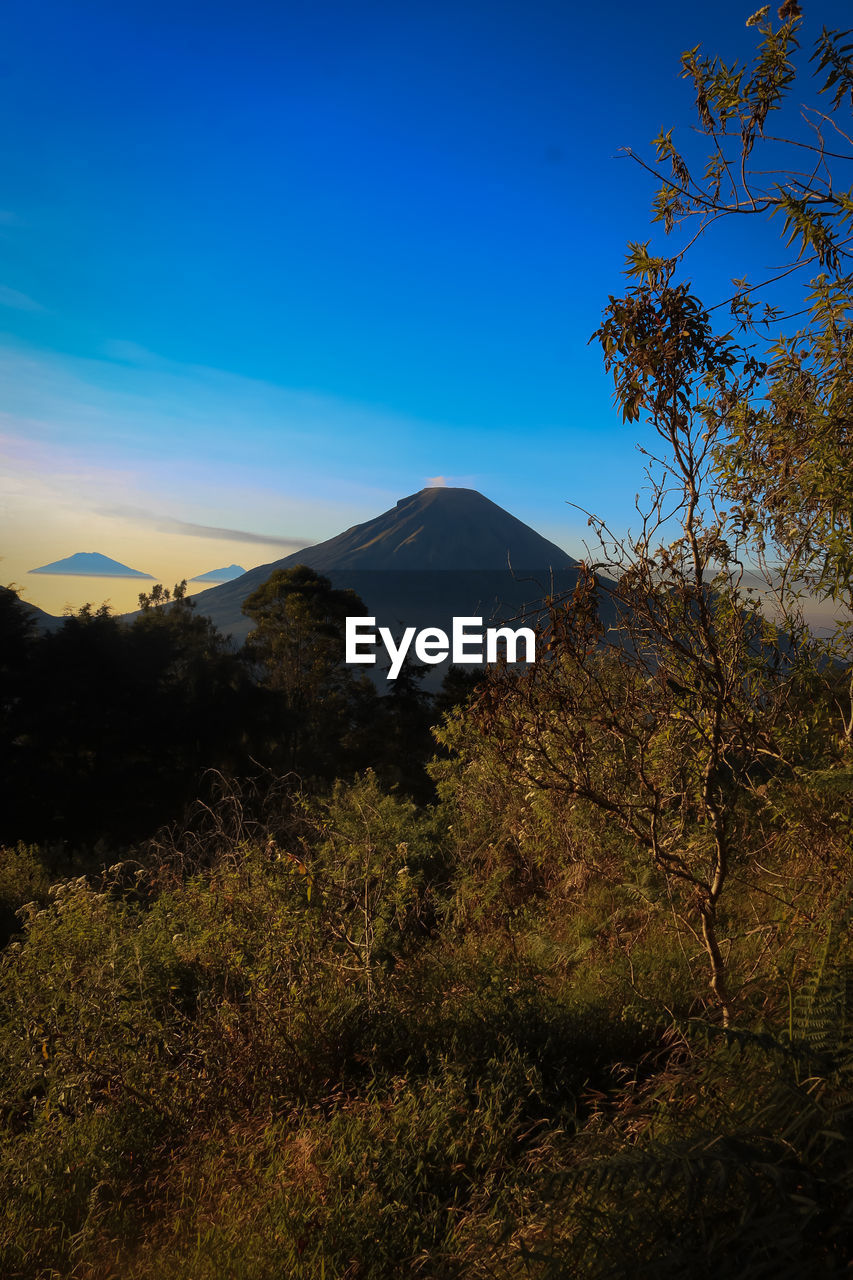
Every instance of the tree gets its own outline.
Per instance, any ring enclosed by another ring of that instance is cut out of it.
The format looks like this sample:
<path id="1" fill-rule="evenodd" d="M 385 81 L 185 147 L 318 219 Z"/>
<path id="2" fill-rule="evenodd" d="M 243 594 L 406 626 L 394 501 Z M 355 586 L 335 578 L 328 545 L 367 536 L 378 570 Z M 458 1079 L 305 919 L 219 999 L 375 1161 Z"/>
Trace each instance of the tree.
<path id="1" fill-rule="evenodd" d="M 0 587 L 0 719 L 5 720 L 18 698 L 20 685 L 38 635 L 38 627 L 34 615 L 13 587 Z"/>
<path id="2" fill-rule="evenodd" d="M 249 741 L 257 714 L 257 692 L 242 661 L 208 619 L 195 614 L 191 601 L 158 587 L 153 588 L 140 615 L 129 625 L 110 614 L 109 608 L 85 606 L 53 632 L 30 640 L 15 668 L 14 696 L 5 706 L 2 747 L 10 793 L 3 809 L 3 837 L 63 841 L 72 849 L 97 842 L 132 840 L 151 835 L 159 824 L 178 818 L 182 807 L 198 796 L 203 772 L 210 767 L 228 772 L 244 768 L 249 758 Z"/>
<path id="3" fill-rule="evenodd" d="M 377 733 L 372 752 L 372 765 L 383 784 L 390 788 L 398 788 L 423 804 L 433 797 L 433 789 L 425 767 L 434 750 L 431 728 L 434 721 L 433 696 L 423 688 L 423 681 L 429 670 L 428 665 L 417 662 L 408 654 L 396 679 L 388 682 L 387 692 L 378 701 Z"/>
<path id="4" fill-rule="evenodd" d="M 287 768 L 327 774 L 354 762 L 360 736 L 370 722 L 370 710 L 377 696 L 367 678 L 357 678 L 345 664 L 345 617 L 365 615 L 367 609 L 354 591 L 334 589 L 329 580 L 303 564 L 275 572 L 243 602 L 243 611 L 255 624 L 246 641 L 246 653 L 262 672 L 265 684 L 278 695 L 279 719 L 274 729 L 280 762 Z"/>
<path id="5" fill-rule="evenodd" d="M 779 228 L 788 256 L 770 275 L 751 283 L 745 274 L 733 278 L 734 292 L 727 300 L 734 324 L 752 341 L 762 377 L 717 406 L 721 421 L 715 457 L 731 507 L 759 562 L 769 569 L 784 610 L 802 586 L 853 609 L 853 189 L 849 164 L 853 157 L 850 121 L 853 108 L 853 43 L 850 34 L 824 29 L 814 42 L 812 80 L 821 104 L 794 109 L 801 84 L 796 62 L 803 19 L 797 0 L 785 0 L 774 24 L 767 5 L 747 21 L 760 35 L 754 58 L 749 68 L 702 55 L 699 45 L 682 56 L 682 73 L 693 85 L 699 134 L 710 146 L 696 161 L 674 145 L 672 128 L 654 139 L 656 158 L 651 166 L 630 152 L 661 181 L 653 202 L 653 221 L 662 223 L 667 236 L 683 233 L 683 242 L 670 256 L 651 256 L 648 242 L 630 245 L 628 273 L 652 287 L 671 278 L 696 242 L 725 220 L 768 220 Z M 850 659 L 850 632 L 841 629 L 836 652 L 846 664 Z M 843 713 L 845 737 L 853 739 L 853 697 Z"/>
<path id="6" fill-rule="evenodd" d="M 825 595 L 853 602 L 853 429 L 851 425 L 851 255 L 847 235 L 853 216 L 853 191 L 839 191 L 831 178 L 825 131 L 833 127 L 843 149 L 835 158 L 853 159 L 851 138 L 830 115 L 805 113 L 815 132 L 811 141 L 769 135 L 768 117 L 781 109 L 794 82 L 799 6 L 785 0 L 778 29 L 755 14 L 761 41 L 751 73 L 690 50 L 682 68 L 693 81 L 701 127 L 713 150 L 698 181 L 668 131 L 656 140 L 658 161 L 671 165 L 654 202 L 654 217 L 668 233 L 693 218 L 700 225 L 686 245 L 669 258 L 650 256 L 647 242 L 630 245 L 627 275 L 635 282 L 622 298 L 611 297 L 597 334 L 625 421 L 640 422 L 657 437 L 649 464 L 651 495 L 637 535 L 614 539 L 603 520 L 590 517 L 602 550 L 599 564 L 617 580 L 609 591 L 619 617 L 618 635 L 607 633 L 597 618 L 598 583 L 585 577 L 570 609 L 551 623 L 551 661 L 483 705 L 486 716 L 497 711 L 509 741 L 523 741 L 521 765 L 536 786 L 557 786 L 610 814 L 646 850 L 671 887 L 681 884 L 683 918 L 698 917 L 714 995 L 726 1023 L 734 1007 L 719 937 L 719 911 L 734 861 L 749 862 L 760 836 L 758 785 L 768 772 L 785 773 L 822 752 L 802 711 L 819 677 L 813 643 L 786 613 L 784 636 L 767 623 L 742 589 L 750 552 L 765 563 L 769 546 L 782 556 L 781 591 L 804 581 Z M 807 286 L 807 324 L 789 339 L 779 331 L 785 317 L 777 306 L 760 306 L 747 279 L 736 280 L 730 307 L 739 342 L 713 326 L 711 314 L 675 274 L 692 243 L 722 217 L 781 215 L 787 243 L 796 251 L 784 274 L 822 270 Z M 853 48 L 839 33 L 823 31 L 814 56 L 834 113 L 853 100 Z M 809 172 L 779 171 L 762 152 L 781 146 L 785 155 L 803 146 L 812 160 Z M 853 732 L 853 711 L 844 720 L 848 742 Z"/>
<path id="7" fill-rule="evenodd" d="M 0 588 L 0 777 L 2 781 L 2 802 L 0 806 L 7 816 L 17 805 L 17 783 L 22 752 L 21 735 L 25 727 L 25 713 L 22 700 L 34 654 L 39 643 L 38 630 L 34 615 L 12 586 Z"/>
<path id="8" fill-rule="evenodd" d="M 660 280 L 635 286 L 622 298 L 611 298 L 598 336 L 626 418 L 643 418 L 658 440 L 649 473 L 651 496 L 638 533 L 617 539 L 602 520 L 590 517 L 601 545 L 599 562 L 584 567 L 572 600 L 552 606 L 545 658 L 519 677 L 495 676 L 475 705 L 474 719 L 505 768 L 524 778 L 530 788 L 555 791 L 607 814 L 662 875 L 683 924 L 697 932 L 707 959 L 710 987 L 725 1024 L 735 1007 L 719 930 L 724 893 L 733 867 L 751 856 L 746 831 L 754 813 L 757 789 L 769 770 L 785 766 L 781 743 L 799 731 L 794 694 L 802 657 L 798 643 L 780 646 L 776 632 L 740 589 L 743 570 L 736 530 L 721 506 L 721 483 L 713 467 L 720 426 L 719 401 L 739 395 L 756 370 L 712 325 L 710 317 L 685 287 Z M 600 604 L 605 595 L 617 625 L 605 627 Z"/>
<path id="9" fill-rule="evenodd" d="M 476 750 L 531 790 L 551 791 L 607 815 L 661 874 L 681 927 L 696 931 L 706 956 L 711 990 L 724 1024 L 732 1018 L 738 997 L 730 976 L 732 948 L 724 944 L 725 895 L 733 873 L 753 868 L 767 830 L 762 788 L 769 777 L 790 778 L 796 766 L 824 764 L 833 747 L 817 688 L 822 678 L 813 641 L 789 611 L 783 633 L 764 618 L 744 582 L 753 555 L 765 560 L 772 546 L 783 558 L 781 585 L 804 580 L 829 595 L 849 594 L 853 511 L 849 364 L 853 351 L 847 230 L 853 215 L 853 192 L 838 192 L 828 172 L 827 117 L 815 118 L 816 141 L 770 137 L 768 119 L 792 89 L 799 8 L 787 0 L 776 29 L 757 14 L 761 42 L 751 73 L 688 51 L 682 66 L 694 85 L 701 126 L 713 149 L 699 180 L 666 132 L 656 140 L 658 161 L 670 163 L 652 212 L 668 233 L 695 218 L 699 228 L 671 257 L 651 256 L 648 242 L 630 245 L 625 296 L 611 297 L 597 333 L 624 420 L 642 425 L 650 491 L 636 533 L 616 537 L 601 518 L 589 517 L 599 545 L 570 602 L 553 607 L 545 659 L 520 677 L 493 677 L 471 712 Z M 824 274 L 808 286 L 808 326 L 790 341 L 780 335 L 781 309 L 761 308 L 747 279 L 736 280 L 728 332 L 676 274 L 691 244 L 721 217 L 779 215 L 795 254 L 787 275 L 817 266 Z M 853 95 L 852 48 L 836 33 L 822 33 L 815 54 L 836 112 Z M 780 143 L 789 153 L 804 144 L 813 161 L 810 173 L 763 178 L 758 171 L 778 168 L 758 152 Z M 600 602 L 606 595 L 618 625 L 605 627 Z"/>

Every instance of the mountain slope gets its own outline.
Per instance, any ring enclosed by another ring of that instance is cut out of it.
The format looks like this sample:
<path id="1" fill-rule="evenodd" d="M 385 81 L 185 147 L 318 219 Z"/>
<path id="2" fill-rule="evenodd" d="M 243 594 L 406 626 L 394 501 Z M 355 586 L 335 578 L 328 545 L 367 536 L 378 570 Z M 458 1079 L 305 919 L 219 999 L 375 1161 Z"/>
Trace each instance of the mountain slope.
<path id="1" fill-rule="evenodd" d="M 395 507 L 328 540 L 252 570 L 237 579 L 194 595 L 197 611 L 210 617 L 222 631 L 241 641 L 252 625 L 242 614 L 242 602 L 276 570 L 304 564 L 330 577 L 334 586 L 354 588 L 381 625 L 448 625 L 453 614 L 509 618 L 528 602 L 540 600 L 551 587 L 564 591 L 574 584 L 576 562 L 568 554 L 478 492 L 461 488 L 434 488 L 401 499 Z"/>
<path id="2" fill-rule="evenodd" d="M 400 500 L 395 507 L 322 543 L 301 550 L 276 563 L 275 568 L 300 563 L 322 572 L 329 570 L 504 570 L 508 568 L 568 568 L 576 564 L 568 554 L 475 490 L 463 488 L 428 488 Z"/>

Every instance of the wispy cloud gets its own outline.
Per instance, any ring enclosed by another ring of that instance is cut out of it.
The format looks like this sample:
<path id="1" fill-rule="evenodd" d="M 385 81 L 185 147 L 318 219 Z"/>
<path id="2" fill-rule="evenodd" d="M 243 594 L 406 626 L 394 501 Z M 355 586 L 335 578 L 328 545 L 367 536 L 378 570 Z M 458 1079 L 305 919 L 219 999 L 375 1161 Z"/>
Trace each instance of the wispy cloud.
<path id="1" fill-rule="evenodd" d="M 304 388 L 285 386 L 219 369 L 167 360 L 129 340 L 105 343 L 102 358 L 76 357 L 41 351 L 9 340 L 0 342 L 0 397 L 11 434 L 61 445 L 73 441 L 75 450 L 104 465 L 158 466 L 158 490 L 173 486 L 176 492 L 198 491 L 224 476 L 231 493 L 238 484 L 274 486 L 282 495 L 309 495 L 328 504 L 363 502 L 372 506 L 398 495 L 401 454 L 418 441 L 433 448 L 451 429 L 411 418 L 379 405 L 346 400 Z M 386 467 L 378 471 L 375 458 L 385 459 Z"/>
<path id="2" fill-rule="evenodd" d="M 231 540 L 255 544 L 291 547 L 295 550 L 305 547 L 311 540 L 307 538 L 262 534 L 249 531 L 224 527 L 208 526 L 169 518 L 158 523 L 162 532 L 173 532 L 190 536 L 198 536 L 206 538 Z"/>
<path id="3" fill-rule="evenodd" d="M 20 311 L 36 312 L 45 310 L 42 305 L 25 294 L 8 286 L 0 284 L 0 305 Z"/>
<path id="4" fill-rule="evenodd" d="M 103 344 L 102 349 L 105 356 L 109 359 L 130 365 L 143 366 L 150 368 L 157 368 L 168 371 L 170 367 L 170 363 L 140 344 L 130 340 L 116 339 L 110 339 Z"/>
<path id="5" fill-rule="evenodd" d="M 435 487 L 439 488 L 450 487 L 477 487 L 478 481 L 477 477 L 473 476 L 459 476 L 437 475 L 431 477 L 427 477 L 424 482 L 426 487 L 430 488 Z"/>
<path id="6" fill-rule="evenodd" d="M 287 535 L 267 534 L 221 526 L 211 526 L 160 515 L 137 507 L 119 506 L 100 508 L 98 514 L 109 517 L 133 520 L 137 523 L 147 523 L 161 532 L 196 537 L 299 549 L 307 546 L 312 539 Z"/>
<path id="7" fill-rule="evenodd" d="M 127 492 L 134 482 L 133 472 L 129 468 L 104 465 L 93 467 L 90 460 L 56 443 L 40 441 L 21 434 L 21 421 L 0 412 L 0 498 L 5 504 L 20 503 L 30 507 L 48 505 L 53 508 L 65 505 L 79 510 L 83 507 L 90 509 L 102 503 L 117 491 Z"/>
<path id="8" fill-rule="evenodd" d="M 42 351 L 4 336 L 0 337 L 0 432 L 9 464 L 0 466 L 0 500 L 5 494 L 18 528 L 33 531 L 49 517 L 109 519 L 103 512 L 121 507 L 122 534 L 132 537 L 135 512 L 137 531 L 188 543 L 194 538 L 281 549 L 279 556 L 317 542 L 376 513 L 419 486 L 411 478 L 426 471 L 430 457 L 449 456 L 451 428 L 411 418 L 388 409 L 201 366 L 174 362 L 129 340 L 106 342 L 97 358 Z"/>

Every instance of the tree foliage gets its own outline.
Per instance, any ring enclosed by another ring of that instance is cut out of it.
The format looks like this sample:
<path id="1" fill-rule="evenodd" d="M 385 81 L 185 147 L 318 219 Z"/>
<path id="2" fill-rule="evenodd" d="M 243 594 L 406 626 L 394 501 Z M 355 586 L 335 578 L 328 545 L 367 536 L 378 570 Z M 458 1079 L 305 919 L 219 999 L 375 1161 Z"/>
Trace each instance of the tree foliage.
<path id="1" fill-rule="evenodd" d="M 330 580 L 304 565 L 276 571 L 244 601 L 243 611 L 255 624 L 246 641 L 246 656 L 259 667 L 265 685 L 276 694 L 278 723 L 269 727 L 278 743 L 278 764 L 286 769 L 327 776 L 348 771 L 348 763 L 358 757 L 360 736 L 369 728 L 370 711 L 376 695 L 373 686 L 363 677 L 357 677 L 345 663 L 345 617 L 366 614 L 365 606 L 354 591 L 333 589 Z"/>
<path id="2" fill-rule="evenodd" d="M 14 662 L 14 695 L 6 699 L 1 722 L 7 792 L 2 815 L 3 839 L 64 841 L 69 848 L 142 838 L 197 796 L 203 769 L 214 765 L 226 769 L 243 768 L 259 709 L 244 664 L 211 624 L 178 592 L 170 605 L 168 592 L 158 595 L 154 591 L 150 603 L 130 626 L 110 614 L 109 608 L 85 606 L 51 633 L 39 634 L 18 610 L 4 629 L 13 641 L 5 650 Z"/>
<path id="3" fill-rule="evenodd" d="M 653 169 L 661 183 L 653 202 L 653 222 L 661 222 L 667 235 L 681 234 L 682 246 L 667 256 L 650 255 L 648 242 L 631 245 L 628 273 L 650 284 L 673 276 L 699 238 L 712 236 L 715 225 L 727 220 L 769 221 L 789 254 L 771 275 L 753 281 L 736 275 L 728 303 L 734 325 L 753 339 L 753 356 L 763 376 L 720 407 L 727 433 L 718 443 L 718 460 L 733 507 L 759 553 L 779 558 L 785 578 L 850 605 L 853 580 L 853 441 L 850 428 L 851 362 L 853 355 L 853 187 L 851 183 L 853 96 L 853 41 L 850 33 L 823 29 L 813 44 L 811 76 L 814 104 L 799 106 L 800 95 L 808 92 L 798 62 L 804 21 L 799 4 L 788 1 L 774 23 L 767 5 L 749 20 L 760 38 L 751 65 L 743 66 L 703 55 L 699 45 L 682 56 L 682 74 L 692 84 L 699 131 L 709 150 L 696 158 L 677 148 L 671 129 L 657 136 Z"/>

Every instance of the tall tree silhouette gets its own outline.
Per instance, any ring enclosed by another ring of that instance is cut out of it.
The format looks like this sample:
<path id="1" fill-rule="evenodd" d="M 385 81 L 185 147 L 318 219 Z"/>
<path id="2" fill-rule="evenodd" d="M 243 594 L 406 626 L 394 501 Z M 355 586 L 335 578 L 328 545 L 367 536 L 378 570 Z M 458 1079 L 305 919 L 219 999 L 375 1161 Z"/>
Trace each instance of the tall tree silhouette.
<path id="1" fill-rule="evenodd" d="M 244 601 L 243 611 L 255 624 L 246 641 L 245 652 L 258 669 L 265 685 L 276 693 L 278 700 L 276 723 L 271 726 L 277 764 L 303 773 L 329 776 L 358 766 L 366 729 L 370 723 L 377 696 L 371 682 L 345 665 L 345 621 L 348 616 L 363 616 L 367 609 L 354 591 L 334 589 L 329 580 L 306 566 L 277 571 Z"/>

